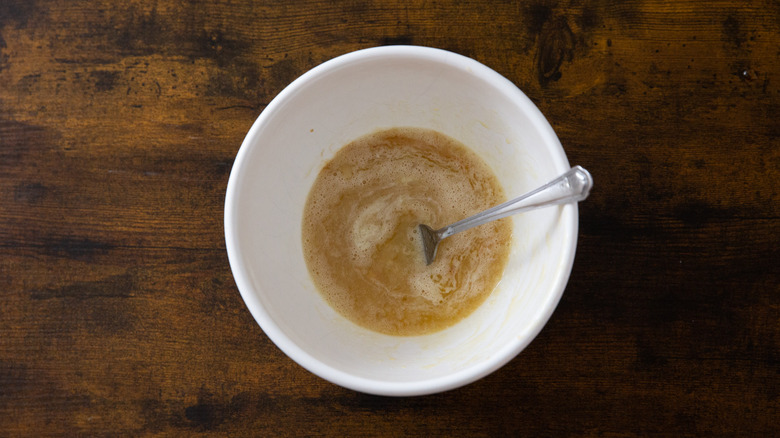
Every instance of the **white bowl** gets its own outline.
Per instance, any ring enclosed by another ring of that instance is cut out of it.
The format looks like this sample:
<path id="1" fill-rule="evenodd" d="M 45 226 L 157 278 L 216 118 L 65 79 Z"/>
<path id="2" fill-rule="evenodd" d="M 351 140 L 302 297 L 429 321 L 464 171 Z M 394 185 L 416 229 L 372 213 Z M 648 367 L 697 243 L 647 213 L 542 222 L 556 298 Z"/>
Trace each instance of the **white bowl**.
<path id="1" fill-rule="evenodd" d="M 348 321 L 326 304 L 314 285 L 304 262 L 301 240 L 302 213 L 309 190 L 321 167 L 343 146 L 358 137 L 380 129 L 401 126 L 431 128 L 452 137 L 473 149 L 493 168 L 508 197 L 517 196 L 565 172 L 570 166 L 553 129 L 533 103 L 512 83 L 479 62 L 441 49 L 407 46 L 389 46 L 356 51 L 323 63 L 295 80 L 268 105 L 250 129 L 236 157 L 227 188 L 225 211 L 226 246 L 236 284 L 249 310 L 270 339 L 291 358 L 312 373 L 339 385 L 366 393 L 395 396 L 422 395 L 448 390 L 473 382 L 504 365 L 528 345 L 549 319 L 563 292 L 571 270 L 576 247 L 578 219 L 576 204 L 548 208 L 515 216 L 510 259 L 499 286 L 475 312 L 452 327 L 433 334 L 399 338 L 370 331 Z"/>

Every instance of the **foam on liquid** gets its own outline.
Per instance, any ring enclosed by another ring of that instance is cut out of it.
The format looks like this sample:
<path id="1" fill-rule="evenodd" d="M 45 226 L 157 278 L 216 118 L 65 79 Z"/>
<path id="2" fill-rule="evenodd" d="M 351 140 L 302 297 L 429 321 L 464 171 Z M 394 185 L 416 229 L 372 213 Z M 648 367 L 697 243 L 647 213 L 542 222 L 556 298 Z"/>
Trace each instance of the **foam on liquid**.
<path id="1" fill-rule="evenodd" d="M 500 280 L 508 256 L 512 223 L 506 219 L 483 225 L 447 238 L 440 244 L 435 262 L 429 266 L 425 265 L 418 225 L 424 223 L 436 228 L 444 226 L 505 201 L 503 191 L 492 171 L 478 156 L 458 142 L 435 131 L 415 128 L 393 128 L 360 138 L 341 149 L 322 169 L 311 190 L 305 207 L 303 223 L 303 250 L 310 273 L 327 302 L 343 315 L 357 324 L 379 332 L 394 335 L 418 335 L 438 331 L 454 324 L 474 311 L 488 296 Z"/>

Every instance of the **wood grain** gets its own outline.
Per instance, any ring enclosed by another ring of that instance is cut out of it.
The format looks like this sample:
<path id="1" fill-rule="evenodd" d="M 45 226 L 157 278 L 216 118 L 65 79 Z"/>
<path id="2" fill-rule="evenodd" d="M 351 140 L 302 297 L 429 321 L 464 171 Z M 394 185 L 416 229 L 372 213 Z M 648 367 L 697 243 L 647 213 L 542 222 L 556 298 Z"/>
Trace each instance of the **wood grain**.
<path id="1" fill-rule="evenodd" d="M 775 1 L 457 1 L 128 1 L 3 0 L 0 4 L 0 425 L 3 435 L 136 435 L 333 436 L 356 435 L 529 436 L 780 435 L 780 194 L 780 4 Z M 322 62 L 352 50 L 386 44 L 417 44 L 451 50 L 477 59 L 510 79 L 538 105 L 555 129 L 572 163 L 589 168 L 597 183 L 591 197 L 580 206 L 580 240 L 572 277 L 559 307 L 539 337 L 505 368 L 465 388 L 431 396 L 399 399 L 370 396 L 340 388 L 311 375 L 282 354 L 261 331 L 241 301 L 228 266 L 221 224 L 226 181 L 241 140 L 259 113 L 289 81 Z"/>

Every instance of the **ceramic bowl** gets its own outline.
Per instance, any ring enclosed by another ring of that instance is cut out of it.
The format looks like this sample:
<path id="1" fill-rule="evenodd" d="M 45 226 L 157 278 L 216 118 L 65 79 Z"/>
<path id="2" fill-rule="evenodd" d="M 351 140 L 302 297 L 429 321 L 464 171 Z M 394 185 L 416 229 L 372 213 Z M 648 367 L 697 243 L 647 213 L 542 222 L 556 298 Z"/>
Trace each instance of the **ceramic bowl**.
<path id="1" fill-rule="evenodd" d="M 385 46 L 352 52 L 319 65 L 292 82 L 263 110 L 243 141 L 232 168 L 226 194 L 224 224 L 228 257 L 237 286 L 247 307 L 267 336 L 289 357 L 309 371 L 333 383 L 365 393 L 394 396 L 422 395 L 449 390 L 480 379 L 510 361 L 534 339 L 553 313 L 568 280 L 576 249 L 578 222 L 577 204 L 547 208 L 515 216 L 510 258 L 499 285 L 477 310 L 454 326 L 436 333 L 410 337 L 388 336 L 359 327 L 335 312 L 324 300 L 313 283 L 304 260 L 301 241 L 302 214 L 307 195 L 320 169 L 340 148 L 360 136 L 390 127 L 409 126 L 434 129 L 458 140 L 479 154 L 493 169 L 509 198 L 521 195 L 566 171 L 569 166 L 564 150 L 548 122 L 532 102 L 510 81 L 473 59 L 439 49 L 409 46 Z"/>

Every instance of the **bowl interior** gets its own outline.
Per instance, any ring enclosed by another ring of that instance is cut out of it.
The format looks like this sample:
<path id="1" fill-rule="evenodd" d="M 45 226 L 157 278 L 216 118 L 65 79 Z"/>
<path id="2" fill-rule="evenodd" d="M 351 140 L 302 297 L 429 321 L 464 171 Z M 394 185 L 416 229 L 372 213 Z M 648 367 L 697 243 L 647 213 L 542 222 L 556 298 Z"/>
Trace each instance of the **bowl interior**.
<path id="1" fill-rule="evenodd" d="M 515 216 L 512 249 L 507 268 L 497 289 L 477 311 L 456 325 L 439 333 L 414 337 L 392 337 L 360 328 L 339 315 L 323 300 L 313 284 L 304 261 L 301 242 L 301 218 L 308 192 L 321 167 L 343 146 L 358 137 L 384 128 L 410 126 L 434 129 L 456 139 L 473 149 L 494 169 L 508 197 L 518 196 L 570 168 L 557 137 L 536 107 L 510 82 L 474 60 L 440 50 L 415 47 L 385 47 L 355 52 L 325 63 L 293 82 L 263 111 L 243 142 L 231 173 L 226 200 L 225 223 L 229 259 L 242 297 L 264 331 L 287 355 L 309 370 L 337 384 L 365 392 L 389 395 L 413 395 L 447 390 L 477 379 L 506 363 L 531 341 L 548 319 L 562 294 L 573 261 L 577 227 L 576 205 L 549 208 Z"/>

